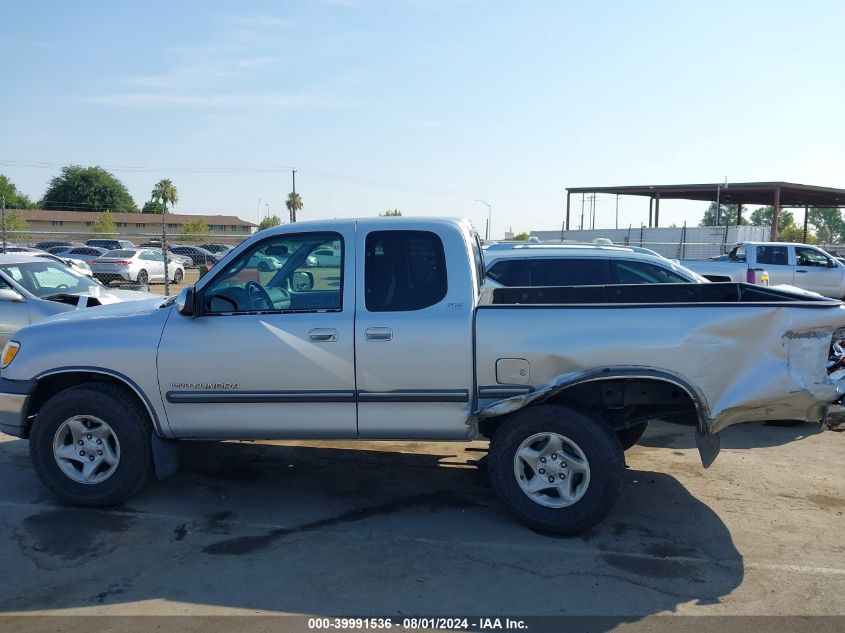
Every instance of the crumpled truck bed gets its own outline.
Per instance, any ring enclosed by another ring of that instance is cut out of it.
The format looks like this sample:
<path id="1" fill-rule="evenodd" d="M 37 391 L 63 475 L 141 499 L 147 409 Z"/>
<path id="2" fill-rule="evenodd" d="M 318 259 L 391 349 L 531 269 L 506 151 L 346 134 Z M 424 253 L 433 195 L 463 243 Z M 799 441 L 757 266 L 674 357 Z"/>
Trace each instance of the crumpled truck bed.
<path id="1" fill-rule="evenodd" d="M 498 359 L 519 358 L 528 361 L 527 385 L 533 386 L 533 392 L 481 403 L 480 418 L 502 415 L 577 382 L 618 371 L 653 373 L 673 377 L 694 391 L 701 435 L 713 435 L 727 426 L 747 421 L 791 419 L 819 422 L 839 406 L 831 405 L 845 393 L 843 382 L 831 380 L 827 372 L 828 353 L 834 332 L 845 326 L 845 305 L 830 300 L 813 304 L 623 305 L 537 306 L 490 306 L 478 310 L 476 325 L 477 380 L 479 385 L 497 385 L 496 367 Z"/>

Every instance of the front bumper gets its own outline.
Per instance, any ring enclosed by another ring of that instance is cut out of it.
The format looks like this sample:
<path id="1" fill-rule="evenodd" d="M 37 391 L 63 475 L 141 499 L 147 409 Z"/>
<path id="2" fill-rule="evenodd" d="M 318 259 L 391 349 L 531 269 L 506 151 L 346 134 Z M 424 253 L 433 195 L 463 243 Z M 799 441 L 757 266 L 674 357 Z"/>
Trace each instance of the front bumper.
<path id="1" fill-rule="evenodd" d="M 36 383 L 28 381 L 16 381 L 0 378 L 0 432 L 17 437 L 23 438 L 26 434 L 26 413 L 28 409 L 31 394 L 35 391 Z"/>

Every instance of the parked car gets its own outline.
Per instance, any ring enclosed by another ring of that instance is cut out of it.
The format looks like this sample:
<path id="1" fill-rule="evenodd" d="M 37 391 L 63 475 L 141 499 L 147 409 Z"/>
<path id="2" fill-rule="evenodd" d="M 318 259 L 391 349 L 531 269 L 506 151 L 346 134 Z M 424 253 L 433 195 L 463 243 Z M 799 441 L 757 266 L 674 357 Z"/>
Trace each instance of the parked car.
<path id="1" fill-rule="evenodd" d="M 661 256 L 637 252 L 627 247 L 579 244 L 575 245 L 515 245 L 510 248 L 485 251 L 486 271 L 485 287 L 532 286 L 572 286 L 618 284 L 669 283 L 707 283 L 706 279 L 694 272 Z"/>
<path id="2" fill-rule="evenodd" d="M 160 251 L 149 249 L 121 249 L 110 251 L 92 263 L 92 269 L 95 277 L 106 284 L 116 281 L 129 281 L 144 284 L 154 281 L 164 281 L 164 258 Z M 170 260 L 168 264 L 168 273 L 169 279 L 178 284 L 184 279 L 184 268 L 181 263 Z"/>
<path id="3" fill-rule="evenodd" d="M 97 282 L 72 270 L 60 262 L 53 261 L 51 254 L 10 254 L 0 255 L 0 343 L 5 344 L 9 337 L 20 328 L 52 315 L 77 309 L 80 305 L 80 297 L 84 297 L 83 307 L 92 307 L 126 301 L 135 301 L 154 298 L 150 293 L 107 289 Z"/>
<path id="4" fill-rule="evenodd" d="M 212 253 L 219 255 L 224 255 L 229 252 L 233 247 L 221 244 L 215 244 L 203 244 L 199 246 Z"/>
<path id="5" fill-rule="evenodd" d="M 79 245 L 83 244 L 76 242 L 71 242 L 59 240 L 48 240 L 46 241 L 42 241 L 35 244 L 34 247 L 41 250 L 48 251 L 50 248 L 59 246 L 64 247 L 70 247 Z"/>
<path id="6" fill-rule="evenodd" d="M 177 469 L 178 448 L 172 440 L 287 438 L 391 440 L 490 440 L 487 465 L 492 491 L 509 511 L 534 529 L 567 534 L 583 533 L 608 515 L 624 488 L 625 460 L 619 433 L 657 418 L 693 426 L 703 465 L 709 467 L 719 452 L 719 432 L 731 425 L 756 420 L 798 418 L 836 428 L 845 426 L 842 383 L 828 375 L 825 361 L 835 333 L 845 327 L 845 304 L 746 284 L 669 284 L 480 289 L 485 267 L 480 247 L 469 221 L 402 218 L 300 222 L 256 233 L 224 264 L 165 304 L 105 307 L 95 320 L 67 313 L 20 330 L 2 352 L 0 431 L 29 440 L 29 455 L 43 484 L 64 503 L 98 506 L 120 504 L 143 487 L 154 472 L 161 478 Z M 304 265 L 308 255 L 329 242 L 345 256 L 337 276 L 316 276 Z M 260 275 L 248 265 L 258 252 L 286 254 L 287 264 L 275 275 Z M 97 440 L 122 450 L 99 455 Z M 727 485 L 712 476 L 711 485 Z"/>
<path id="7" fill-rule="evenodd" d="M 341 262 L 340 252 L 335 252 L 330 248 L 320 248 L 309 255 L 307 262 L 309 266 L 316 267 L 332 267 L 336 268 L 340 266 Z"/>
<path id="8" fill-rule="evenodd" d="M 169 244 L 168 247 L 168 258 L 181 264 L 184 268 L 188 268 L 192 266 L 192 259 L 186 255 L 173 254 Z M 161 253 L 162 245 L 160 240 L 153 239 L 136 248 L 143 248 L 157 250 Z"/>
<path id="9" fill-rule="evenodd" d="M 62 258 L 56 255 L 44 252 L 38 253 L 24 253 L 36 258 L 47 259 L 66 265 L 72 270 L 73 270 L 88 277 L 93 277 L 93 274 L 89 265 L 86 261 L 80 259 L 66 258 Z"/>
<path id="10" fill-rule="evenodd" d="M 203 267 L 212 266 L 220 260 L 220 257 L 202 248 L 193 246 L 186 246 L 178 245 L 171 247 L 170 252 L 176 255 L 181 255 L 190 258 L 191 263 L 190 266 L 198 268 Z"/>
<path id="11" fill-rule="evenodd" d="M 79 247 L 74 247 L 59 251 L 53 251 L 50 253 L 65 258 L 71 258 L 85 261 L 89 264 L 109 251 L 105 250 L 107 249 L 91 246 L 83 246 Z"/>
<path id="12" fill-rule="evenodd" d="M 109 239 L 101 239 L 97 238 L 95 239 L 90 239 L 85 242 L 86 245 L 105 249 L 107 251 L 120 249 L 135 248 L 135 244 L 131 241 L 127 240 Z"/>
<path id="13" fill-rule="evenodd" d="M 735 245 L 724 260 L 681 260 L 682 264 L 713 281 L 745 281 L 749 269 L 765 269 L 768 273 L 771 286 L 786 285 L 793 286 L 829 297 L 839 299 L 845 298 L 845 266 L 833 256 L 817 247 L 799 243 L 765 242 L 747 242 Z"/>
<path id="14" fill-rule="evenodd" d="M 65 251 L 75 247 L 85 247 L 85 244 L 81 243 L 72 243 L 74 244 L 52 246 L 48 248 L 44 249 L 47 253 L 54 254 L 54 255 Z"/>
<path id="15" fill-rule="evenodd" d="M 7 253 L 22 253 L 45 252 L 40 249 L 32 247 L 23 246 L 7 243 L 5 247 L 0 244 L 0 251 Z"/>

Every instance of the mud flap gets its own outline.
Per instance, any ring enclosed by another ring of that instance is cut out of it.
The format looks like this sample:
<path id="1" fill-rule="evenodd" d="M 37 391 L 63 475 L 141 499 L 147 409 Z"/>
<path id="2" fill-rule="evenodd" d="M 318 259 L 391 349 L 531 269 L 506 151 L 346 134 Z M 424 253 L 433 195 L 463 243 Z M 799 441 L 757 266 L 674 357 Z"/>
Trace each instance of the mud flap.
<path id="1" fill-rule="evenodd" d="M 695 437 L 697 446 L 703 466 L 707 468 L 714 462 L 720 451 L 720 433 L 716 433 L 711 435 L 703 435 L 697 429 Z"/>
<path id="2" fill-rule="evenodd" d="M 151 439 L 151 444 L 156 477 L 158 480 L 162 480 L 174 474 L 178 468 L 179 464 L 180 450 L 177 440 L 166 440 L 153 433 Z"/>

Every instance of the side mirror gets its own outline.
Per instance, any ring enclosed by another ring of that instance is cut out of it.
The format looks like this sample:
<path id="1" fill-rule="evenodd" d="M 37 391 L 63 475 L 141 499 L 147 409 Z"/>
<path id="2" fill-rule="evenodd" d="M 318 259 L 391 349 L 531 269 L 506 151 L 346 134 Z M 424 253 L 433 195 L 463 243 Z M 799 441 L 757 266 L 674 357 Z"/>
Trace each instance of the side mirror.
<path id="1" fill-rule="evenodd" d="M 830 259 L 832 260 L 828 260 L 828 267 L 837 267 L 838 265 L 837 261 L 834 259 Z"/>
<path id="2" fill-rule="evenodd" d="M 24 301 L 23 296 L 12 288 L 0 288 L 0 300 L 5 301 L 10 301 L 19 302 Z"/>
<path id="3" fill-rule="evenodd" d="M 307 271 L 296 271 L 292 277 L 292 289 L 297 292 L 309 291 L 313 289 L 314 285 L 314 277 L 312 273 Z"/>
<path id="4" fill-rule="evenodd" d="M 193 317 L 195 313 L 195 294 L 194 287 L 190 287 L 182 288 L 178 294 L 175 302 L 177 311 L 184 316 Z"/>

